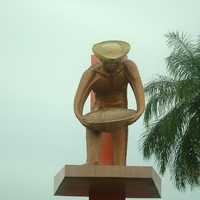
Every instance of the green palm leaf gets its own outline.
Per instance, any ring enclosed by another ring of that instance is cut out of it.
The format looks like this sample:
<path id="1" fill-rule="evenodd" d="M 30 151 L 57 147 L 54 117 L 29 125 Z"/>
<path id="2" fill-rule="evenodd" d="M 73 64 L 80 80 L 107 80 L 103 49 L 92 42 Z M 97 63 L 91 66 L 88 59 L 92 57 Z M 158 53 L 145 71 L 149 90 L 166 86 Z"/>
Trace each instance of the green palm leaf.
<path id="1" fill-rule="evenodd" d="M 147 159 L 154 155 L 162 174 L 165 173 L 167 166 L 170 169 L 178 189 L 184 189 L 188 183 L 190 186 L 200 185 L 200 38 L 196 43 L 191 41 L 186 35 L 172 32 L 166 35 L 169 47 L 172 48 L 172 52 L 166 60 L 167 64 L 168 76 L 159 76 L 154 80 L 148 83 L 145 87 L 145 91 L 148 101 L 145 111 L 144 120 L 146 131 L 142 138 L 143 144 L 142 142 L 143 155 Z"/>

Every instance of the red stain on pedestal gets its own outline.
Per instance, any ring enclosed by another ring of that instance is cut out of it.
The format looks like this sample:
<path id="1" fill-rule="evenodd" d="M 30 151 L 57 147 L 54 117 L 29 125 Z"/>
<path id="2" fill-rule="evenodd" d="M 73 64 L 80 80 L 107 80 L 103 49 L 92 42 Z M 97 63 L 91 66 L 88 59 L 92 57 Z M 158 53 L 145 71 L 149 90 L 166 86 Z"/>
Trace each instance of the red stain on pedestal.
<path id="1" fill-rule="evenodd" d="M 101 136 L 100 159 L 100 164 L 103 165 L 112 165 L 113 163 L 113 149 L 112 138 L 112 134 L 108 132 L 103 132 L 102 131 Z M 95 102 L 95 96 L 93 92 L 91 92 L 90 99 L 91 110 L 92 110 L 94 102 Z M 96 64 L 100 62 L 96 57 L 97 56 L 93 55 L 91 57 L 91 64 Z"/>

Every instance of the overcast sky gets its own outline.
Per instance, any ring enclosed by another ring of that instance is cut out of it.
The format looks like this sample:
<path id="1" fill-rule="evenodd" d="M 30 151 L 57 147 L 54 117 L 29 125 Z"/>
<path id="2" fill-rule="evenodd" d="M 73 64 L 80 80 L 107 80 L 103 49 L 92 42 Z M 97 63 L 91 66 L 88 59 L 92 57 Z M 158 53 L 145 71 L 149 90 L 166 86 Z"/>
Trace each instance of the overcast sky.
<path id="1" fill-rule="evenodd" d="M 84 199 L 88 198 L 53 197 L 53 176 L 66 164 L 83 164 L 85 160 L 85 130 L 74 116 L 73 109 L 73 99 L 81 74 L 90 64 L 91 47 L 94 43 L 111 39 L 124 40 L 130 43 L 132 47 L 128 57 L 137 63 L 144 84 L 153 79 L 156 74 L 165 74 L 165 58 L 170 52 L 166 45 L 166 39 L 163 35 L 171 31 L 187 32 L 195 39 L 200 32 L 200 0 L 194 0 L 107 0 L 0 0 L 0 119 L 0 200 L 7 200 L 67 200 Z M 139 140 L 144 130 L 142 118 L 129 128 L 128 165 L 153 165 L 156 170 L 156 164 L 153 160 L 147 161 L 143 160 L 142 154 L 139 150 Z M 169 200 L 198 200 L 200 193 L 199 188 L 182 192 L 177 191 L 168 172 L 162 179 L 162 200 Z M 129 93 L 130 101 L 133 96 Z M 135 105 L 131 102 L 130 106 Z"/>

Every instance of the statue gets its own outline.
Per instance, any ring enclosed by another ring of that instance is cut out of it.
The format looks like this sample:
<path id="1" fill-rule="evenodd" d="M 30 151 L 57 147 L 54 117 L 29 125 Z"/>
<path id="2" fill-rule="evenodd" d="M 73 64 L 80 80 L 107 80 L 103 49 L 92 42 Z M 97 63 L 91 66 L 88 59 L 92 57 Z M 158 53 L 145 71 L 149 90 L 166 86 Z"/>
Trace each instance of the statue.
<path id="1" fill-rule="evenodd" d="M 93 47 L 93 51 L 95 55 L 102 63 L 90 66 L 83 74 L 76 93 L 74 101 L 74 111 L 77 118 L 86 128 L 87 154 L 87 164 L 99 164 L 99 159 L 100 137 L 102 131 L 108 131 L 112 133 L 113 145 L 113 165 L 126 165 L 127 140 L 128 138 L 128 126 L 136 121 L 144 111 L 145 104 L 144 99 L 144 92 L 142 83 L 136 64 L 132 61 L 127 59 L 126 56 L 130 49 L 130 45 L 126 42 L 122 41 L 106 41 L 95 44 Z M 137 106 L 137 110 L 128 109 L 127 94 L 127 87 L 128 83 L 130 84 L 135 96 Z M 84 115 L 83 112 L 84 103 L 92 90 L 96 99 L 91 112 Z"/>

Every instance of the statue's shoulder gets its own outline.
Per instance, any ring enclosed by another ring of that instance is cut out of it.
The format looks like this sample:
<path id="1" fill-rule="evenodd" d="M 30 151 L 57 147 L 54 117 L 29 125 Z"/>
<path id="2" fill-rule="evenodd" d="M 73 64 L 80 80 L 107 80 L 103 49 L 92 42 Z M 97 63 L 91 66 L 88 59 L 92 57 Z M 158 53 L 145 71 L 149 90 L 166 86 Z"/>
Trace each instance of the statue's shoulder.
<path id="1" fill-rule="evenodd" d="M 95 75 L 95 71 L 91 69 L 94 67 L 92 66 L 91 66 L 85 70 L 82 75 L 82 79 L 86 79 L 84 80 L 89 79 Z"/>
<path id="2" fill-rule="evenodd" d="M 134 61 L 128 59 L 124 61 L 123 64 L 126 68 L 137 68 L 137 66 Z"/>
<path id="3" fill-rule="evenodd" d="M 99 64 L 92 65 L 89 69 L 93 71 L 97 74 L 101 76 L 108 77 L 109 77 L 108 73 L 105 72 L 103 68 L 103 64 L 99 63 Z"/>
<path id="4" fill-rule="evenodd" d="M 104 74 L 102 64 L 100 63 L 101 64 L 96 64 L 92 65 L 87 69 L 96 73 L 103 74 Z"/>
<path id="5" fill-rule="evenodd" d="M 99 64 L 94 64 L 96 65 L 92 65 L 85 70 L 82 75 L 82 77 L 86 79 L 87 78 L 93 76 L 98 72 L 100 71 L 101 65 Z"/>
<path id="6" fill-rule="evenodd" d="M 91 65 L 88 69 L 88 70 L 97 71 L 101 70 L 102 66 L 102 64 L 95 64 Z"/>
<path id="7" fill-rule="evenodd" d="M 129 74 L 130 73 L 137 73 L 138 71 L 137 66 L 134 61 L 130 60 L 128 60 L 128 59 L 123 62 L 123 63 L 125 71 L 125 72 Z"/>

